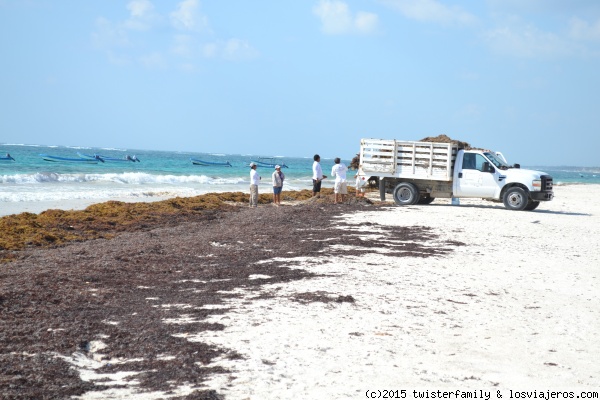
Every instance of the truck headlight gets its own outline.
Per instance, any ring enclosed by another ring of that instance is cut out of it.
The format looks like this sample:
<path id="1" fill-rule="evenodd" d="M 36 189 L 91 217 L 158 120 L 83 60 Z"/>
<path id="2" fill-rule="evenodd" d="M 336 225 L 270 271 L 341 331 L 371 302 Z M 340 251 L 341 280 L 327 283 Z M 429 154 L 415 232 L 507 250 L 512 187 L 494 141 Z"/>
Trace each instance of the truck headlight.
<path id="1" fill-rule="evenodd" d="M 532 181 L 532 186 L 534 191 L 541 191 L 542 187 L 542 183 L 541 179 L 537 179 Z"/>

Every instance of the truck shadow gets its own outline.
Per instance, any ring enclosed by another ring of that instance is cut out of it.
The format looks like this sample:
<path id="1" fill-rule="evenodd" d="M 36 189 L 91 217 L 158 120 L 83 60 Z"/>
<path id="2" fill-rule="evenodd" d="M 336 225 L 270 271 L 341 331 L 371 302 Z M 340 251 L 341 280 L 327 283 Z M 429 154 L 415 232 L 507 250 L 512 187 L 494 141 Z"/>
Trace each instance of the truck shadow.
<path id="1" fill-rule="evenodd" d="M 505 211 L 507 211 L 503 205 L 496 205 L 492 204 L 488 205 L 484 205 L 462 204 L 458 206 L 453 205 L 449 204 L 431 204 L 427 205 L 416 205 L 422 207 L 453 207 L 468 208 L 491 209 L 495 209 Z M 543 214 L 561 215 L 572 216 L 591 216 L 594 214 L 587 213 L 567 212 L 539 209 L 531 211 L 521 211 L 526 213 Z"/>

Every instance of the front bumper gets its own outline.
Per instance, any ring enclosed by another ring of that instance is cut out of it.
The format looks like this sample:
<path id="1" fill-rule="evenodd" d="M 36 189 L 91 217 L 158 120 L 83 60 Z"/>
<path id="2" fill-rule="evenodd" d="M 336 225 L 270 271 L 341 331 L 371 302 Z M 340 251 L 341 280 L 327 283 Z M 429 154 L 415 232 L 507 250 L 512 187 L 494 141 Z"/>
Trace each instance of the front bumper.
<path id="1" fill-rule="evenodd" d="M 529 192 L 530 196 L 532 200 L 537 201 L 548 201 L 552 200 L 554 196 L 554 192 Z"/>

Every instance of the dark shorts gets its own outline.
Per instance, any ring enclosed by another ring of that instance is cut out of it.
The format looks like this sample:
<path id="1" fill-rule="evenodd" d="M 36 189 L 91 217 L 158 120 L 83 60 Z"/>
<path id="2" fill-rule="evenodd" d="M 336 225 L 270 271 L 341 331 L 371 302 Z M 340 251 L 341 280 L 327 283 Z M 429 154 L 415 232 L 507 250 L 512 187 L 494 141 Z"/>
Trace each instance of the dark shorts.
<path id="1" fill-rule="evenodd" d="M 276 194 L 280 194 L 282 191 L 282 187 L 275 187 L 274 185 L 273 189 L 273 193 Z"/>
<path id="2" fill-rule="evenodd" d="M 321 191 L 321 182 L 323 181 L 313 179 L 313 192 L 316 193 Z"/>

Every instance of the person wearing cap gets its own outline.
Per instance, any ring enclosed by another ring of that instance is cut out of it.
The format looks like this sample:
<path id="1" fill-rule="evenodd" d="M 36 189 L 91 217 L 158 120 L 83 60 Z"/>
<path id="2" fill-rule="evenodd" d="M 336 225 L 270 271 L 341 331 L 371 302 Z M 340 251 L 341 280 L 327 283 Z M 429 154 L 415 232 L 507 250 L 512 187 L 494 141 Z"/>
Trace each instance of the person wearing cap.
<path id="1" fill-rule="evenodd" d="M 249 165 L 251 169 L 250 174 L 250 207 L 257 207 L 258 201 L 258 186 L 261 179 L 257 171 L 257 164 L 252 161 Z"/>
<path id="2" fill-rule="evenodd" d="M 281 169 L 280 165 L 275 165 L 275 170 L 272 175 L 273 193 L 273 204 L 278 206 L 282 203 L 280 199 L 283 183 L 285 176 Z"/>
<path id="3" fill-rule="evenodd" d="M 328 177 L 322 174 L 322 169 L 320 163 L 320 156 L 316 153 L 313 158 L 314 160 L 312 169 L 313 171 L 312 182 L 313 180 L 313 197 L 319 195 L 321 188 L 321 181 Z"/>
<path id="4" fill-rule="evenodd" d="M 347 183 L 346 176 L 347 168 L 345 164 L 341 163 L 341 159 L 338 157 L 334 159 L 334 165 L 332 169 L 331 175 L 335 176 L 334 189 L 334 204 L 345 201 L 345 196 L 348 192 L 347 191 Z"/>

